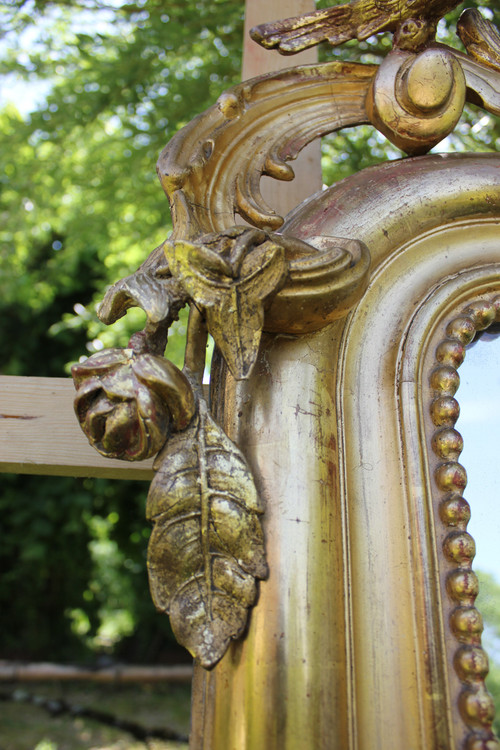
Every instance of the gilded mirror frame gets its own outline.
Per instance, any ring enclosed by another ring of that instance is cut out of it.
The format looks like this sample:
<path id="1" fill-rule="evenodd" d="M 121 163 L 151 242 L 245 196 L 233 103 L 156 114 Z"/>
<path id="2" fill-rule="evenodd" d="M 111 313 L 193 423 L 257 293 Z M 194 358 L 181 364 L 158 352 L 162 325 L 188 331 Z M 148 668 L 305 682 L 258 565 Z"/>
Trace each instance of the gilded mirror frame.
<path id="1" fill-rule="evenodd" d="M 439 155 L 406 159 L 365 170 L 304 202 L 284 220 L 264 201 L 259 187 L 262 174 L 287 181 L 295 176 L 289 164 L 308 142 L 343 128 L 369 122 L 409 154 L 423 154 L 453 130 L 467 100 L 500 114 L 497 69 L 432 41 L 441 4 L 430 20 L 426 9 L 406 26 L 399 14 L 390 24 L 396 46 L 380 66 L 341 62 L 299 67 L 244 82 L 221 95 L 215 104 L 182 129 L 163 150 L 158 163 L 159 179 L 170 200 L 174 231 L 135 272 L 108 289 L 99 314 L 109 324 L 137 305 L 146 311 L 147 323 L 122 349 L 98 353 L 74 368 L 77 416 L 91 443 L 104 455 L 137 461 L 157 454 L 146 513 L 154 526 L 147 557 L 155 606 L 169 615 L 175 636 L 196 658 L 191 748 L 210 750 L 304 750 L 371 750 L 388 747 L 436 749 L 499 747 L 491 732 L 491 708 L 483 686 L 484 664 L 473 606 L 473 576 L 467 572 L 472 546 L 463 527 L 454 535 L 438 521 L 446 483 L 464 481 L 457 463 L 458 437 L 434 433 L 442 415 L 433 402 L 448 381 L 432 379 L 437 357 L 452 357 L 458 344 L 445 340 L 446 326 L 465 308 L 498 293 L 500 195 L 499 158 L 495 155 Z M 163 357 L 170 325 L 187 303 L 190 311 L 183 371 Z M 208 328 L 218 349 L 209 404 L 202 386 Z M 236 212 L 256 228 L 234 225 Z M 310 20 L 291 20 L 291 33 Z M 458 579 L 468 598 L 458 599 Z"/>
<path id="2" fill-rule="evenodd" d="M 418 684 L 420 739 L 410 739 L 410 710 L 393 717 L 394 731 L 402 718 L 400 747 L 476 747 L 476 743 L 490 736 L 493 706 L 484 691 L 484 656 L 473 648 L 480 642 L 480 626 L 473 605 L 473 578 L 457 570 L 471 565 L 472 545 L 464 529 L 455 533 L 443 523 L 443 495 L 465 481 L 454 456 L 438 453 L 452 448 L 439 445 L 436 407 L 447 386 L 446 378 L 435 381 L 441 359 L 449 367 L 460 343 L 449 338 L 462 309 L 469 308 L 477 330 L 496 315 L 491 300 L 499 291 L 499 157 L 434 157 L 380 167 L 363 177 L 375 196 L 364 203 L 362 231 L 356 235 L 370 246 L 373 266 L 369 288 L 344 328 L 340 350 L 339 415 L 343 430 L 346 511 L 352 576 L 353 663 L 360 676 L 354 692 L 368 718 L 367 724 L 381 729 L 378 711 L 388 722 L 399 694 Z M 332 192 L 333 213 L 338 216 L 338 203 L 352 203 L 357 178 L 351 187 Z M 410 572 L 409 581 L 398 583 L 394 570 Z M 376 687 L 382 677 L 394 690 Z M 376 634 L 376 644 L 367 634 L 370 627 Z M 374 598 L 380 606 L 366 607 Z M 382 735 L 372 746 L 383 745 Z M 361 746 L 371 746 L 368 736 Z"/>
<path id="3" fill-rule="evenodd" d="M 429 431 L 429 425 L 425 426 L 427 447 L 430 439 L 431 451 L 427 458 L 431 469 L 435 526 L 435 531 L 439 553 L 439 577 L 449 596 L 443 598 L 444 616 L 455 642 L 450 639 L 447 644 L 448 671 L 455 674 L 459 681 L 458 710 L 463 721 L 473 734 L 488 730 L 495 716 L 495 706 L 483 683 L 488 671 L 488 656 L 481 646 L 482 618 L 475 606 L 475 600 L 479 590 L 478 578 L 472 568 L 476 549 L 475 541 L 467 530 L 468 519 L 474 510 L 463 496 L 467 483 L 466 470 L 459 461 L 464 439 L 454 427 L 460 412 L 459 401 L 460 397 L 458 369 L 466 357 L 466 348 L 479 331 L 486 329 L 500 319 L 499 274 L 498 263 L 487 267 L 471 270 L 448 282 L 440 292 L 455 303 L 452 310 L 447 310 L 443 328 L 440 324 L 433 335 L 442 336 L 434 351 L 434 366 L 428 374 L 432 395 L 429 407 L 434 430 Z M 460 307 L 465 291 L 472 288 L 476 296 L 467 298 L 465 306 Z M 498 399 L 498 394 L 489 394 L 488 398 L 492 404 Z M 431 353 L 429 350 L 425 365 L 427 370 Z M 475 747 L 471 737 L 469 746 Z"/>
<path id="4" fill-rule="evenodd" d="M 450 614 L 457 608 L 456 593 L 449 585 L 456 567 L 443 552 L 443 540 L 449 533 L 439 514 L 443 491 L 435 479 L 435 470 L 445 460 L 434 452 L 436 430 L 431 411 L 436 354 L 450 322 L 467 306 L 500 293 L 500 158 L 495 155 L 434 155 L 381 165 L 358 174 L 307 201 L 287 218 L 283 231 L 303 239 L 320 234 L 359 238 L 370 248 L 373 263 L 367 289 L 349 316 L 314 334 L 299 337 L 264 335 L 255 373 L 246 382 L 236 382 L 222 366 L 214 371 L 214 406 L 228 432 L 246 454 L 267 503 L 265 526 L 271 576 L 261 584 L 259 604 L 252 615 L 245 641 L 235 644 L 211 673 L 196 667 L 192 748 L 252 748 L 280 742 L 288 748 L 317 747 L 368 750 L 385 747 L 458 748 L 496 747 L 491 731 L 491 710 L 466 695 L 472 677 L 455 668 L 462 638 L 450 624 Z M 482 668 L 472 676 L 475 687 L 482 681 Z M 298 563 L 298 549 L 309 551 Z"/>

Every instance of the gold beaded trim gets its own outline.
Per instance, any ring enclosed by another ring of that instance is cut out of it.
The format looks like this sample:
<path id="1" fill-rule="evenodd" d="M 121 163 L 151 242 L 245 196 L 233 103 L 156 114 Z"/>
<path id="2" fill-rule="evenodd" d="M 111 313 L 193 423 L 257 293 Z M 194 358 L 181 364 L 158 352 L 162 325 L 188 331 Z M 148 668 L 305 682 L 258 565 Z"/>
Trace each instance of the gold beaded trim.
<path id="1" fill-rule="evenodd" d="M 488 657 L 481 646 L 482 618 L 474 604 L 478 591 L 478 578 L 471 568 L 475 552 L 475 541 L 466 529 L 470 516 L 470 508 L 462 493 L 467 483 L 466 471 L 458 461 L 463 445 L 462 436 L 454 427 L 459 415 L 459 404 L 454 397 L 460 382 L 457 370 L 464 360 L 467 346 L 473 339 L 477 332 L 500 320 L 500 295 L 491 300 L 480 300 L 469 305 L 446 326 L 446 337 L 438 345 L 435 352 L 436 364 L 430 376 L 430 385 L 434 392 L 431 408 L 431 417 L 436 429 L 432 438 L 432 450 L 440 461 L 433 477 L 440 492 L 439 515 L 447 533 L 443 542 L 443 550 L 450 567 L 446 581 L 447 591 L 455 606 L 450 615 L 450 628 L 459 645 L 454 656 L 454 667 L 461 683 L 459 702 L 460 713 L 470 732 L 465 741 L 464 750 L 492 750 L 500 748 L 500 744 L 491 730 L 495 709 L 492 697 L 487 690 L 484 681 L 488 671 Z"/>

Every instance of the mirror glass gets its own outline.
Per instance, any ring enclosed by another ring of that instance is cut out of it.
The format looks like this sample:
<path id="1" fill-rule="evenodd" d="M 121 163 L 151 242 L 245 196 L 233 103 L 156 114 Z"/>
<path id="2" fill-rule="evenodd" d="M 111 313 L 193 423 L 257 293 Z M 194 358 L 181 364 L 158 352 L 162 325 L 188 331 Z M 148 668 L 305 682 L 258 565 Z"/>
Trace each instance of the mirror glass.
<path id="1" fill-rule="evenodd" d="M 488 654 L 490 662 L 490 673 L 485 683 L 494 697 L 496 710 L 495 731 L 500 736 L 500 488 L 495 469 L 500 466 L 500 345 L 500 326 L 495 324 L 480 334 L 468 348 L 465 360 L 459 371 L 460 385 L 457 396 L 460 406 L 460 417 L 456 425 L 464 440 L 464 449 L 460 459 L 467 472 L 468 480 L 465 496 L 471 507 L 471 518 L 468 528 L 476 543 L 476 556 L 472 566 L 480 580 L 480 591 L 476 604 L 484 619 L 483 645 Z"/>

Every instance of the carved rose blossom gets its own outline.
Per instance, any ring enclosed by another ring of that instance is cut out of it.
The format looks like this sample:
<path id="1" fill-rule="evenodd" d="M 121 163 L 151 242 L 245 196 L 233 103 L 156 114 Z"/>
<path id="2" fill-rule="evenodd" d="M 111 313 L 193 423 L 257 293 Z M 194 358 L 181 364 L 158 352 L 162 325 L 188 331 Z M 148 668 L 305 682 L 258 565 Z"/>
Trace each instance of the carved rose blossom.
<path id="1" fill-rule="evenodd" d="M 104 456 L 132 461 L 151 457 L 161 449 L 171 430 L 182 430 L 190 423 L 195 411 L 194 397 L 188 380 L 176 366 L 164 358 L 145 353 L 137 354 L 131 349 L 112 349 L 96 354 L 71 369 L 77 392 L 75 399 L 75 410 L 81 426 L 91 444 Z"/>

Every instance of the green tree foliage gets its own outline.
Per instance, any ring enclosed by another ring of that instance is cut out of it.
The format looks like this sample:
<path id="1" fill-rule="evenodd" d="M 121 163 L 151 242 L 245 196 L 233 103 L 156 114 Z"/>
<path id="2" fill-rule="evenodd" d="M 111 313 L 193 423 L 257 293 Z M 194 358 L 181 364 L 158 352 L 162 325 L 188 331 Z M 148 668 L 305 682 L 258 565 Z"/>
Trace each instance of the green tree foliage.
<path id="1" fill-rule="evenodd" d="M 184 652 L 172 652 L 173 640 L 167 618 L 156 613 L 149 597 L 146 568 L 146 548 L 150 530 L 143 520 L 147 485 L 138 482 L 3 475 L 0 499 L 1 528 L 0 561 L 0 630 L 2 634 L 0 658 L 55 660 L 88 660 L 93 654 L 110 653 L 128 660 L 151 662 L 160 659 L 184 659 Z"/>
<path id="2" fill-rule="evenodd" d="M 242 29 L 242 5 L 233 1 L 165 3 L 159 0 L 135 4 L 112 3 L 111 9 L 91 0 L 87 3 L 9 2 L 4 10 L 4 66 L 11 74 L 41 85 L 50 83 L 49 93 L 38 108 L 22 116 L 12 105 L 1 114 L 0 128 L 5 137 L 0 151 L 2 276 L 0 283 L 0 299 L 9 305 L 21 300 L 34 317 L 52 307 L 50 335 L 58 339 L 67 330 L 82 329 L 92 352 L 98 346 L 124 345 L 137 323 L 137 316 L 128 317 L 109 332 L 95 320 L 94 307 L 105 286 L 134 269 L 165 237 L 171 227 L 167 201 L 156 178 L 155 163 L 161 149 L 181 126 L 210 105 L 222 90 L 239 78 Z M 16 361 L 3 358 L 2 372 L 16 372 Z M 54 302 L 66 290 L 65 311 Z M 55 360 L 53 374 L 61 374 L 60 362 Z M 82 286 L 74 288 L 79 277 Z"/>
<path id="3" fill-rule="evenodd" d="M 134 311 L 108 330 L 98 322 L 94 311 L 106 285 L 131 271 L 165 238 L 171 227 L 167 201 L 154 174 L 158 153 L 174 133 L 239 78 L 243 5 L 233 2 L 197 3 L 184 0 L 177 3 L 149 2 L 136 5 L 115 3 L 107 8 L 98 3 L 8 2 L 2 6 L 2 53 L 4 69 L 19 81 L 29 81 L 28 97 L 40 86 L 46 93 L 38 105 L 18 108 L 11 104 L 0 112 L 0 238 L 0 312 L 3 322 L 0 333 L 1 374 L 62 376 L 70 363 L 105 346 L 125 346 L 132 331 L 142 327 L 142 313 Z M 144 520 L 145 487 L 141 483 L 2 476 L 0 566 L 1 656 L 54 659 L 83 658 L 88 652 L 113 649 L 127 657 L 147 661 L 160 657 L 170 636 L 167 618 L 156 614 L 148 594 L 145 555 L 149 530 Z M 183 320 L 169 343 L 169 356 L 181 365 Z"/>
<path id="4" fill-rule="evenodd" d="M 0 8 L 0 57 L 6 82 L 24 84 L 24 99 L 0 109 L 0 370 L 1 374 L 62 376 L 81 356 L 109 346 L 125 346 L 131 333 L 142 326 L 141 312 L 132 311 L 110 328 L 100 325 L 94 312 L 106 285 L 131 272 L 169 232 L 171 224 L 167 203 L 153 169 L 159 152 L 177 130 L 214 102 L 220 92 L 240 79 L 244 0 L 137 0 L 5 0 Z M 63 659 L 105 648 L 123 648 L 127 658 L 156 659 L 169 632 L 166 618 L 155 614 L 147 592 L 144 552 L 149 531 L 144 523 L 145 488 L 138 483 L 6 476 L 2 477 L 0 567 L 1 655 Z M 399 153 L 371 128 L 365 126 L 325 139 L 323 165 L 326 184 Z M 452 150 L 494 150 L 500 142 L 499 122 L 470 108 L 445 147 Z M 351 43 L 338 50 L 321 49 L 321 56 L 376 62 L 390 49 L 390 37 L 381 36 L 361 44 Z M 169 357 L 181 365 L 183 319 L 169 342 Z M 453 31 L 456 14 L 440 27 L 442 40 L 460 46 Z M 497 0 L 485 0 L 481 5 L 492 13 Z"/>

